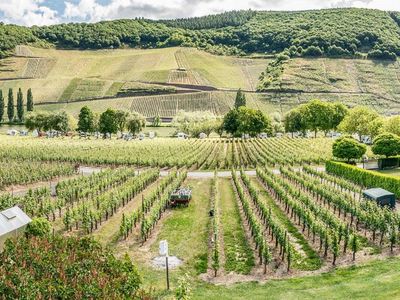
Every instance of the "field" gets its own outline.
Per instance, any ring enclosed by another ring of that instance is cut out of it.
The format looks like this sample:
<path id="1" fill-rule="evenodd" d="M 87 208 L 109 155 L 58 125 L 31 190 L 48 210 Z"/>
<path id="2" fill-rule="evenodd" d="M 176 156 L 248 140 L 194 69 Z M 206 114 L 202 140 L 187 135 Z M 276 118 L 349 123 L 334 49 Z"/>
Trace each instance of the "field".
<path id="1" fill-rule="evenodd" d="M 50 221 L 57 235 L 90 236 L 111 249 L 120 258 L 127 253 L 134 261 L 143 277 L 145 288 L 153 288 L 156 295 L 168 299 L 173 294 L 165 290 L 165 271 L 158 261 L 158 245 L 161 240 L 168 240 L 171 259 L 177 266 L 171 268 L 171 288 L 175 289 L 181 276 L 186 273 L 192 284 L 193 299 L 218 298 L 222 299 L 263 298 L 267 295 L 273 299 L 366 297 L 365 290 L 372 289 L 368 296 L 374 295 L 378 298 L 395 297 L 399 295 L 396 269 L 400 265 L 398 244 L 400 219 L 397 211 L 389 211 L 361 198 L 362 187 L 325 171 L 322 164 L 331 157 L 331 139 L 278 138 L 241 140 L 236 139 L 177 140 L 160 138 L 152 140 L 126 142 L 119 140 L 88 140 L 76 138 L 46 139 L 0 136 L 1 183 L 0 210 L 17 204 L 32 217 L 45 217 Z M 188 207 L 170 208 L 168 204 L 170 193 L 178 186 L 187 186 L 192 189 L 193 197 Z"/>
<path id="2" fill-rule="evenodd" d="M 180 83 L 194 85 L 210 85 L 218 88 L 247 89 L 252 90 L 257 81 L 259 73 L 264 69 L 267 61 L 262 59 L 255 60 L 214 56 L 207 53 L 193 49 L 179 48 L 172 48 L 148 50 L 107 50 L 91 51 L 61 50 L 20 47 L 29 49 L 30 56 L 16 56 L 3 60 L 0 69 L 0 87 L 4 89 L 20 87 L 24 89 L 32 88 L 37 102 L 47 102 L 68 101 L 115 96 L 115 85 L 131 82 L 166 83 Z M 220 73 L 215 74 L 216 66 Z M 177 69 L 183 67 L 182 71 Z"/>
<path id="3" fill-rule="evenodd" d="M 224 115 L 233 105 L 235 92 L 239 87 L 247 92 L 248 106 L 258 108 L 267 113 L 284 113 L 299 104 L 317 98 L 329 101 L 340 101 L 350 106 L 365 105 L 372 107 L 381 113 L 387 114 L 396 113 L 400 109 L 399 84 L 400 67 L 398 62 L 387 62 L 357 59 L 331 59 L 327 58 L 313 59 L 300 58 L 292 59 L 285 67 L 281 77 L 279 90 L 271 89 L 263 93 L 255 93 L 259 76 L 265 69 L 270 59 L 217 56 L 191 48 L 172 48 L 145 50 L 129 49 L 88 51 L 44 49 L 21 46 L 17 52 L 21 56 L 16 56 L 2 60 L 0 66 L 0 88 L 4 91 L 11 87 L 15 89 L 21 87 L 24 91 L 31 87 L 36 102 L 42 110 L 55 110 L 64 109 L 76 116 L 83 105 L 87 105 L 96 111 L 102 111 L 109 107 L 139 112 L 149 118 L 157 114 L 166 117 L 173 117 L 179 110 L 194 111 L 211 111 L 218 115 Z"/>
<path id="4" fill-rule="evenodd" d="M 382 170 L 379 172 L 390 175 L 400 176 L 400 169 L 398 168 L 394 169 L 384 170 Z"/>

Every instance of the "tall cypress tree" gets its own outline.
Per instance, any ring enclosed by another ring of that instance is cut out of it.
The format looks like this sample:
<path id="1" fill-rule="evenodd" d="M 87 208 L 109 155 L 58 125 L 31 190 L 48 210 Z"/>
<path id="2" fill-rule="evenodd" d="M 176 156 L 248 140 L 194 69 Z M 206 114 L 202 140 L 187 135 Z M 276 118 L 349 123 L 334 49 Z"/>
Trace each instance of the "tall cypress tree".
<path id="1" fill-rule="evenodd" d="M 240 88 L 237 92 L 237 94 L 235 100 L 235 108 L 238 108 L 242 106 L 246 106 L 246 100 L 245 95 Z"/>
<path id="2" fill-rule="evenodd" d="M 8 118 L 10 123 L 11 122 L 12 122 L 14 118 L 15 113 L 14 112 L 14 99 L 13 92 L 12 88 L 10 88 L 8 94 L 7 112 Z"/>
<path id="3" fill-rule="evenodd" d="M 33 111 L 33 105 L 34 107 L 33 101 L 33 97 L 31 88 L 29 88 L 27 92 L 27 111 Z"/>
<path id="4" fill-rule="evenodd" d="M 3 121 L 4 113 L 5 106 L 3 94 L 1 89 L 0 91 L 0 124 Z"/>
<path id="5" fill-rule="evenodd" d="M 21 88 L 19 88 L 17 95 L 17 113 L 18 119 L 21 123 L 22 122 L 24 115 L 24 107 L 23 94 Z"/>

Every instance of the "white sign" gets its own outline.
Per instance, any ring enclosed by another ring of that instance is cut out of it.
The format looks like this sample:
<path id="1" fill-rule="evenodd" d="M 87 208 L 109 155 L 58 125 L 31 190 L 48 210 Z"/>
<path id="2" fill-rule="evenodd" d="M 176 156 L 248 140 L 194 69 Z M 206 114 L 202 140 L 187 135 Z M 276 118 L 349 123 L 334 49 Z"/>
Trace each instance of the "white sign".
<path id="1" fill-rule="evenodd" d="M 166 240 L 162 240 L 161 242 L 160 240 L 159 250 L 159 254 L 162 256 L 168 256 L 168 242 Z"/>

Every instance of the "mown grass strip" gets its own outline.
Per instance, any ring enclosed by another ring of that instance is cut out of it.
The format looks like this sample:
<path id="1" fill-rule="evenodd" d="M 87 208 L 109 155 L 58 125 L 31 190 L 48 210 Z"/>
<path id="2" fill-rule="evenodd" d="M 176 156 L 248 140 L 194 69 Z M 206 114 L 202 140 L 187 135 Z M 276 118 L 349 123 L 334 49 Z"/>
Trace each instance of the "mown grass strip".
<path id="1" fill-rule="evenodd" d="M 254 254 L 247 240 L 240 215 L 238 205 L 235 199 L 236 196 L 234 192 L 233 187 L 229 179 L 219 179 L 220 201 L 221 210 L 220 215 L 220 222 L 223 228 L 223 235 L 225 259 L 225 264 L 224 268 L 227 273 L 232 272 L 231 271 L 242 274 L 249 274 L 254 265 Z"/>

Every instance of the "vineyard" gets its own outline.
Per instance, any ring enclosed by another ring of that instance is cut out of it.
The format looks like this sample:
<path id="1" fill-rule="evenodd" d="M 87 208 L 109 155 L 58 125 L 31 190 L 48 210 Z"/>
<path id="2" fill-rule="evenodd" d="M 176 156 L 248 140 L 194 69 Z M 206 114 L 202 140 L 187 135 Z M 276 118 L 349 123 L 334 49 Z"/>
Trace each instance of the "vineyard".
<path id="1" fill-rule="evenodd" d="M 397 210 L 389 210 L 363 198 L 362 191 L 365 187 L 339 175 L 340 166 L 331 166 L 331 140 L 323 138 L 311 139 L 294 138 L 178 140 L 162 139 L 127 142 L 119 140 L 86 140 L 75 138 L 53 139 L 38 139 L 22 137 L 1 137 L 0 151 L 2 188 L 0 195 L 0 210 L 17 205 L 32 218 L 41 217 L 49 221 L 56 236 L 52 243 L 61 244 L 57 237 L 92 237 L 112 251 L 117 258 L 128 256 L 134 261 L 143 277 L 144 287 L 155 287 L 156 294 L 162 291 L 164 270 L 153 261 L 158 257 L 158 242 L 167 239 L 170 244 L 170 255 L 177 258 L 181 265 L 172 268 L 173 286 L 177 285 L 177 278 L 182 274 L 188 273 L 200 291 L 203 284 L 214 287 L 213 283 L 222 284 L 252 280 L 262 282 L 271 278 L 296 277 L 334 270 L 338 266 L 345 267 L 381 257 L 393 256 L 399 253 L 399 241 L 400 217 Z M 169 201 L 170 193 L 180 186 L 189 186 L 194 196 L 188 207 L 170 208 Z M 32 247 L 48 247 L 43 242 L 32 240 L 16 245 L 32 251 Z M 27 188 L 23 194 L 12 194 L 10 188 L 17 185 Z M 78 165 L 99 170 L 84 174 L 79 172 Z"/>
<path id="2" fill-rule="evenodd" d="M 296 165 L 301 163 L 320 164 L 331 157 L 331 146 L 332 140 L 323 138 L 312 139 L 300 138 L 290 138 L 250 139 L 246 140 L 238 139 L 209 139 L 203 140 L 193 139 L 189 140 L 163 139 L 136 141 L 129 144 L 122 140 L 105 141 L 101 139 L 90 140 L 72 139 L 46 140 L 46 139 L 25 138 L 1 137 L 0 152 L 0 158 L 58 162 L 78 163 L 82 164 L 95 165 L 111 164 L 116 165 L 132 165 L 154 167 L 183 167 L 208 170 L 236 168 L 242 166 L 246 168 L 254 168 L 261 164 L 283 164 Z"/>
<path id="3" fill-rule="evenodd" d="M 63 109 L 77 116 L 84 103 L 98 113 L 108 107 L 138 112 L 148 117 L 160 116 L 165 117 L 174 117 L 179 110 L 192 111 L 210 111 L 217 115 L 224 115 L 233 105 L 235 92 L 239 87 L 248 92 L 246 96 L 249 107 L 259 109 L 268 114 L 278 112 L 282 114 L 304 102 L 314 99 L 321 99 L 327 101 L 340 101 L 352 107 L 356 105 L 365 105 L 385 114 L 396 113 L 399 109 L 399 90 L 396 84 L 399 67 L 397 63 L 356 59 L 339 59 L 323 58 L 315 59 L 299 58 L 291 59 L 284 69 L 279 82 L 279 88 L 272 86 L 263 93 L 254 93 L 258 84 L 258 78 L 270 61 L 269 59 L 240 58 L 214 55 L 191 48 L 174 48 L 139 50 L 134 49 L 118 50 L 86 51 L 43 49 L 23 46 L 16 49 L 16 56 L 2 60 L 0 67 L 0 78 L 0 88 L 4 91 L 10 88 L 26 90 L 31 88 L 35 97 L 35 101 L 44 110 L 56 110 Z M 179 94 L 171 94 L 169 88 L 182 88 L 178 84 L 184 84 L 214 87 L 216 91 Z M 178 85 L 174 87 L 164 87 L 155 85 L 155 83 Z"/>

